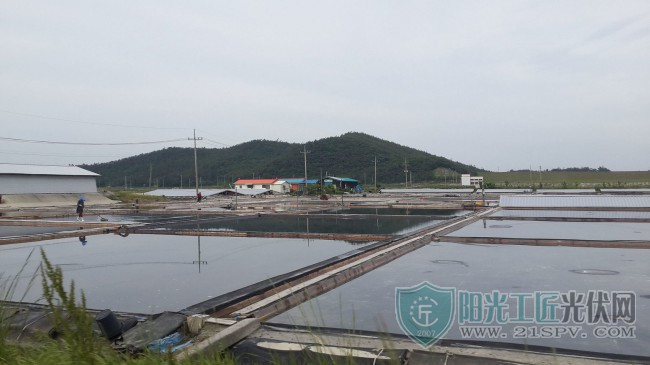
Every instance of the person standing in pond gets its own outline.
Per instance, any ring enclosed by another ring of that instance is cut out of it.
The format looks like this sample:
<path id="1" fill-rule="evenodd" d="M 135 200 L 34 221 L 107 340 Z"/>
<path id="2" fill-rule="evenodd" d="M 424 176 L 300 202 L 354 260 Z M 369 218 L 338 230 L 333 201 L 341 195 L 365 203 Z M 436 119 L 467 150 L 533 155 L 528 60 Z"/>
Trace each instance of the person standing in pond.
<path id="1" fill-rule="evenodd" d="M 200 192 L 198 192 L 197 197 L 197 202 L 199 202 L 199 204 L 202 200 L 202 193 Z"/>
<path id="2" fill-rule="evenodd" d="M 85 198 L 82 196 L 81 196 L 78 201 L 76 207 L 76 213 L 78 214 L 77 221 L 84 221 L 83 214 L 84 207 L 85 203 Z"/>

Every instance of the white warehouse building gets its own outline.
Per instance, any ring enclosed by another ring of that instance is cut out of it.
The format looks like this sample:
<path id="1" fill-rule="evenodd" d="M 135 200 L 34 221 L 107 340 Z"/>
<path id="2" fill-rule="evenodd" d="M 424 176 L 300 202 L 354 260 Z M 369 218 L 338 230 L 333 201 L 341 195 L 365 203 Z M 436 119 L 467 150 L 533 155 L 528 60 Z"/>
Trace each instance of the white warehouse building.
<path id="1" fill-rule="evenodd" d="M 97 193 L 96 180 L 100 175 L 76 166 L 29 165 L 12 164 L 0 163 L 0 194 L 4 195 L 17 194 L 37 194 L 70 193 L 78 194 L 87 193 Z"/>
<path id="2" fill-rule="evenodd" d="M 73 166 L 32 165 L 0 163 L 0 208 L 12 208 L 50 206 L 74 206 L 79 196 L 84 195 L 87 204 L 111 204 L 116 202 L 105 197 L 97 191 L 97 179 L 100 175 L 82 168 Z"/>

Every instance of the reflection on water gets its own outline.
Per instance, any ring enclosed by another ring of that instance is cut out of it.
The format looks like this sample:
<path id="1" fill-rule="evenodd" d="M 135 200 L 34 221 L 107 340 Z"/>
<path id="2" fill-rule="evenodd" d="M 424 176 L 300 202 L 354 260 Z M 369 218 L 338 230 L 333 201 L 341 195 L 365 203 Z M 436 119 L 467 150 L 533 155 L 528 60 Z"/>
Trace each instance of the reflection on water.
<path id="1" fill-rule="evenodd" d="M 346 209 L 332 210 L 328 213 L 348 214 L 381 215 L 421 215 L 444 216 L 454 216 L 466 214 L 467 212 L 462 210 L 440 209 L 417 209 L 395 208 L 350 208 Z"/>
<path id="2" fill-rule="evenodd" d="M 38 234 L 51 233 L 74 230 L 74 227 L 40 227 L 18 226 L 0 226 L 0 237 L 23 236 Z"/>
<path id="3" fill-rule="evenodd" d="M 366 216 L 345 215 L 331 216 L 311 216 L 305 215 L 297 216 L 264 216 L 244 217 L 240 219 L 203 221 L 199 227 L 203 230 L 226 231 L 280 232 L 317 233 L 377 234 L 402 234 L 439 223 L 443 220 L 422 216 L 378 216 L 370 218 Z M 195 230 L 197 227 L 195 223 L 175 224 L 171 228 L 181 230 Z"/>
<path id="4" fill-rule="evenodd" d="M 179 310 L 218 295 L 294 270 L 316 263 L 352 250 L 354 247 L 342 241 L 289 239 L 214 237 L 198 237 L 187 236 L 131 235 L 125 238 L 111 235 L 88 236 L 87 245 L 81 246 L 79 238 L 60 239 L 39 243 L 5 245 L 0 247 L 0 269 L 4 278 L 17 274 L 32 250 L 36 250 L 26 266 L 16 291 L 16 300 L 23 294 L 31 277 L 37 274 L 40 260 L 37 248 L 42 247 L 53 264 L 62 266 L 66 281 L 74 280 L 76 287 L 85 291 L 89 308 L 149 313 L 154 313 L 166 310 Z M 25 301 L 37 301 L 41 296 L 41 285 L 34 285 L 26 296 Z"/>

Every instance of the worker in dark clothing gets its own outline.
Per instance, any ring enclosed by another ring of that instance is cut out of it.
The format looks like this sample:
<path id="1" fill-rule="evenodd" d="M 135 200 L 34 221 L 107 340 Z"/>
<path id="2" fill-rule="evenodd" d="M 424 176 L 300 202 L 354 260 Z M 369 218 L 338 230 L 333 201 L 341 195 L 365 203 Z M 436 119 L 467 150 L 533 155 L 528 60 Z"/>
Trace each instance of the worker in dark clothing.
<path id="1" fill-rule="evenodd" d="M 199 204 L 202 200 L 202 193 L 200 192 L 198 192 L 197 197 L 197 202 L 199 202 Z"/>
<path id="2" fill-rule="evenodd" d="M 84 221 L 83 214 L 84 207 L 85 203 L 85 199 L 82 195 L 78 200 L 76 208 L 76 213 L 78 214 L 77 221 Z"/>

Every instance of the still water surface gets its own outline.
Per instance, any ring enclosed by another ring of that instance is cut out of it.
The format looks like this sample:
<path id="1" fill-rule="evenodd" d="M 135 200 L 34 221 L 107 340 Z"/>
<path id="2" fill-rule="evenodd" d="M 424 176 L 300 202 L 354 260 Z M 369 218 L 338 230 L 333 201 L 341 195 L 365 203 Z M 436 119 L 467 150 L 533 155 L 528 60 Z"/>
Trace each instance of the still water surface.
<path id="1" fill-rule="evenodd" d="M 77 288 L 84 290 L 89 308 L 145 313 L 155 313 L 165 310 L 178 310 L 228 292 L 332 257 L 358 248 L 361 244 L 352 244 L 342 241 L 289 239 L 216 237 L 200 237 L 200 258 L 198 237 L 152 235 L 131 235 L 125 238 L 111 235 L 87 236 L 85 244 L 76 238 L 51 240 L 37 243 L 8 245 L 0 246 L 0 272 L 3 280 L 17 274 L 29 255 L 34 250 L 19 281 L 20 286 L 12 299 L 17 300 L 25 293 L 26 286 L 40 264 L 39 246 L 43 248 L 51 262 L 62 267 L 66 280 L 74 280 Z M 41 295 L 40 277 L 27 293 L 25 300 L 30 302 L 37 301 Z"/>
<path id="2" fill-rule="evenodd" d="M 507 220 L 497 221 L 488 219 L 473 223 L 449 234 L 450 236 L 465 237 L 492 237 L 515 238 L 562 239 L 591 240 L 650 240 L 650 223 L 606 222 L 560 222 L 538 221 L 523 221 Z"/>
<path id="3" fill-rule="evenodd" d="M 322 233 L 365 234 L 403 234 L 411 232 L 443 222 L 442 220 L 424 216 L 390 216 L 378 215 L 373 217 L 354 215 L 341 214 L 332 216 L 319 216 L 297 215 L 287 216 L 277 215 L 244 217 L 237 219 L 203 221 L 198 224 L 194 222 L 189 222 L 185 224 L 176 224 L 160 227 L 160 229 L 189 230 L 275 232 Z"/>
<path id="4" fill-rule="evenodd" d="M 650 250 L 636 249 L 616 249 L 490 245 L 472 245 L 440 242 L 431 244 L 412 252 L 274 318 L 269 322 L 403 334 L 396 319 L 396 287 L 410 287 L 426 281 L 438 286 L 474 292 L 491 293 L 496 290 L 506 294 L 529 293 L 540 291 L 565 293 L 572 290 L 582 293 L 593 290 L 634 292 L 636 296 L 636 309 L 635 338 L 618 339 L 614 338 L 596 338 L 593 334 L 594 326 L 584 325 L 583 330 L 588 337 L 571 338 L 567 336 L 555 339 L 525 338 L 513 338 L 514 324 L 502 325 L 507 338 L 489 339 L 495 341 L 624 354 L 649 355 L 647 344 L 650 339 L 650 277 Z M 454 323 L 444 339 L 462 339 L 458 323 Z M 534 316 L 530 299 L 524 309 L 527 317 Z M 515 310 L 514 302 L 510 301 L 510 312 Z M 558 315 L 562 314 L 558 307 Z"/>

